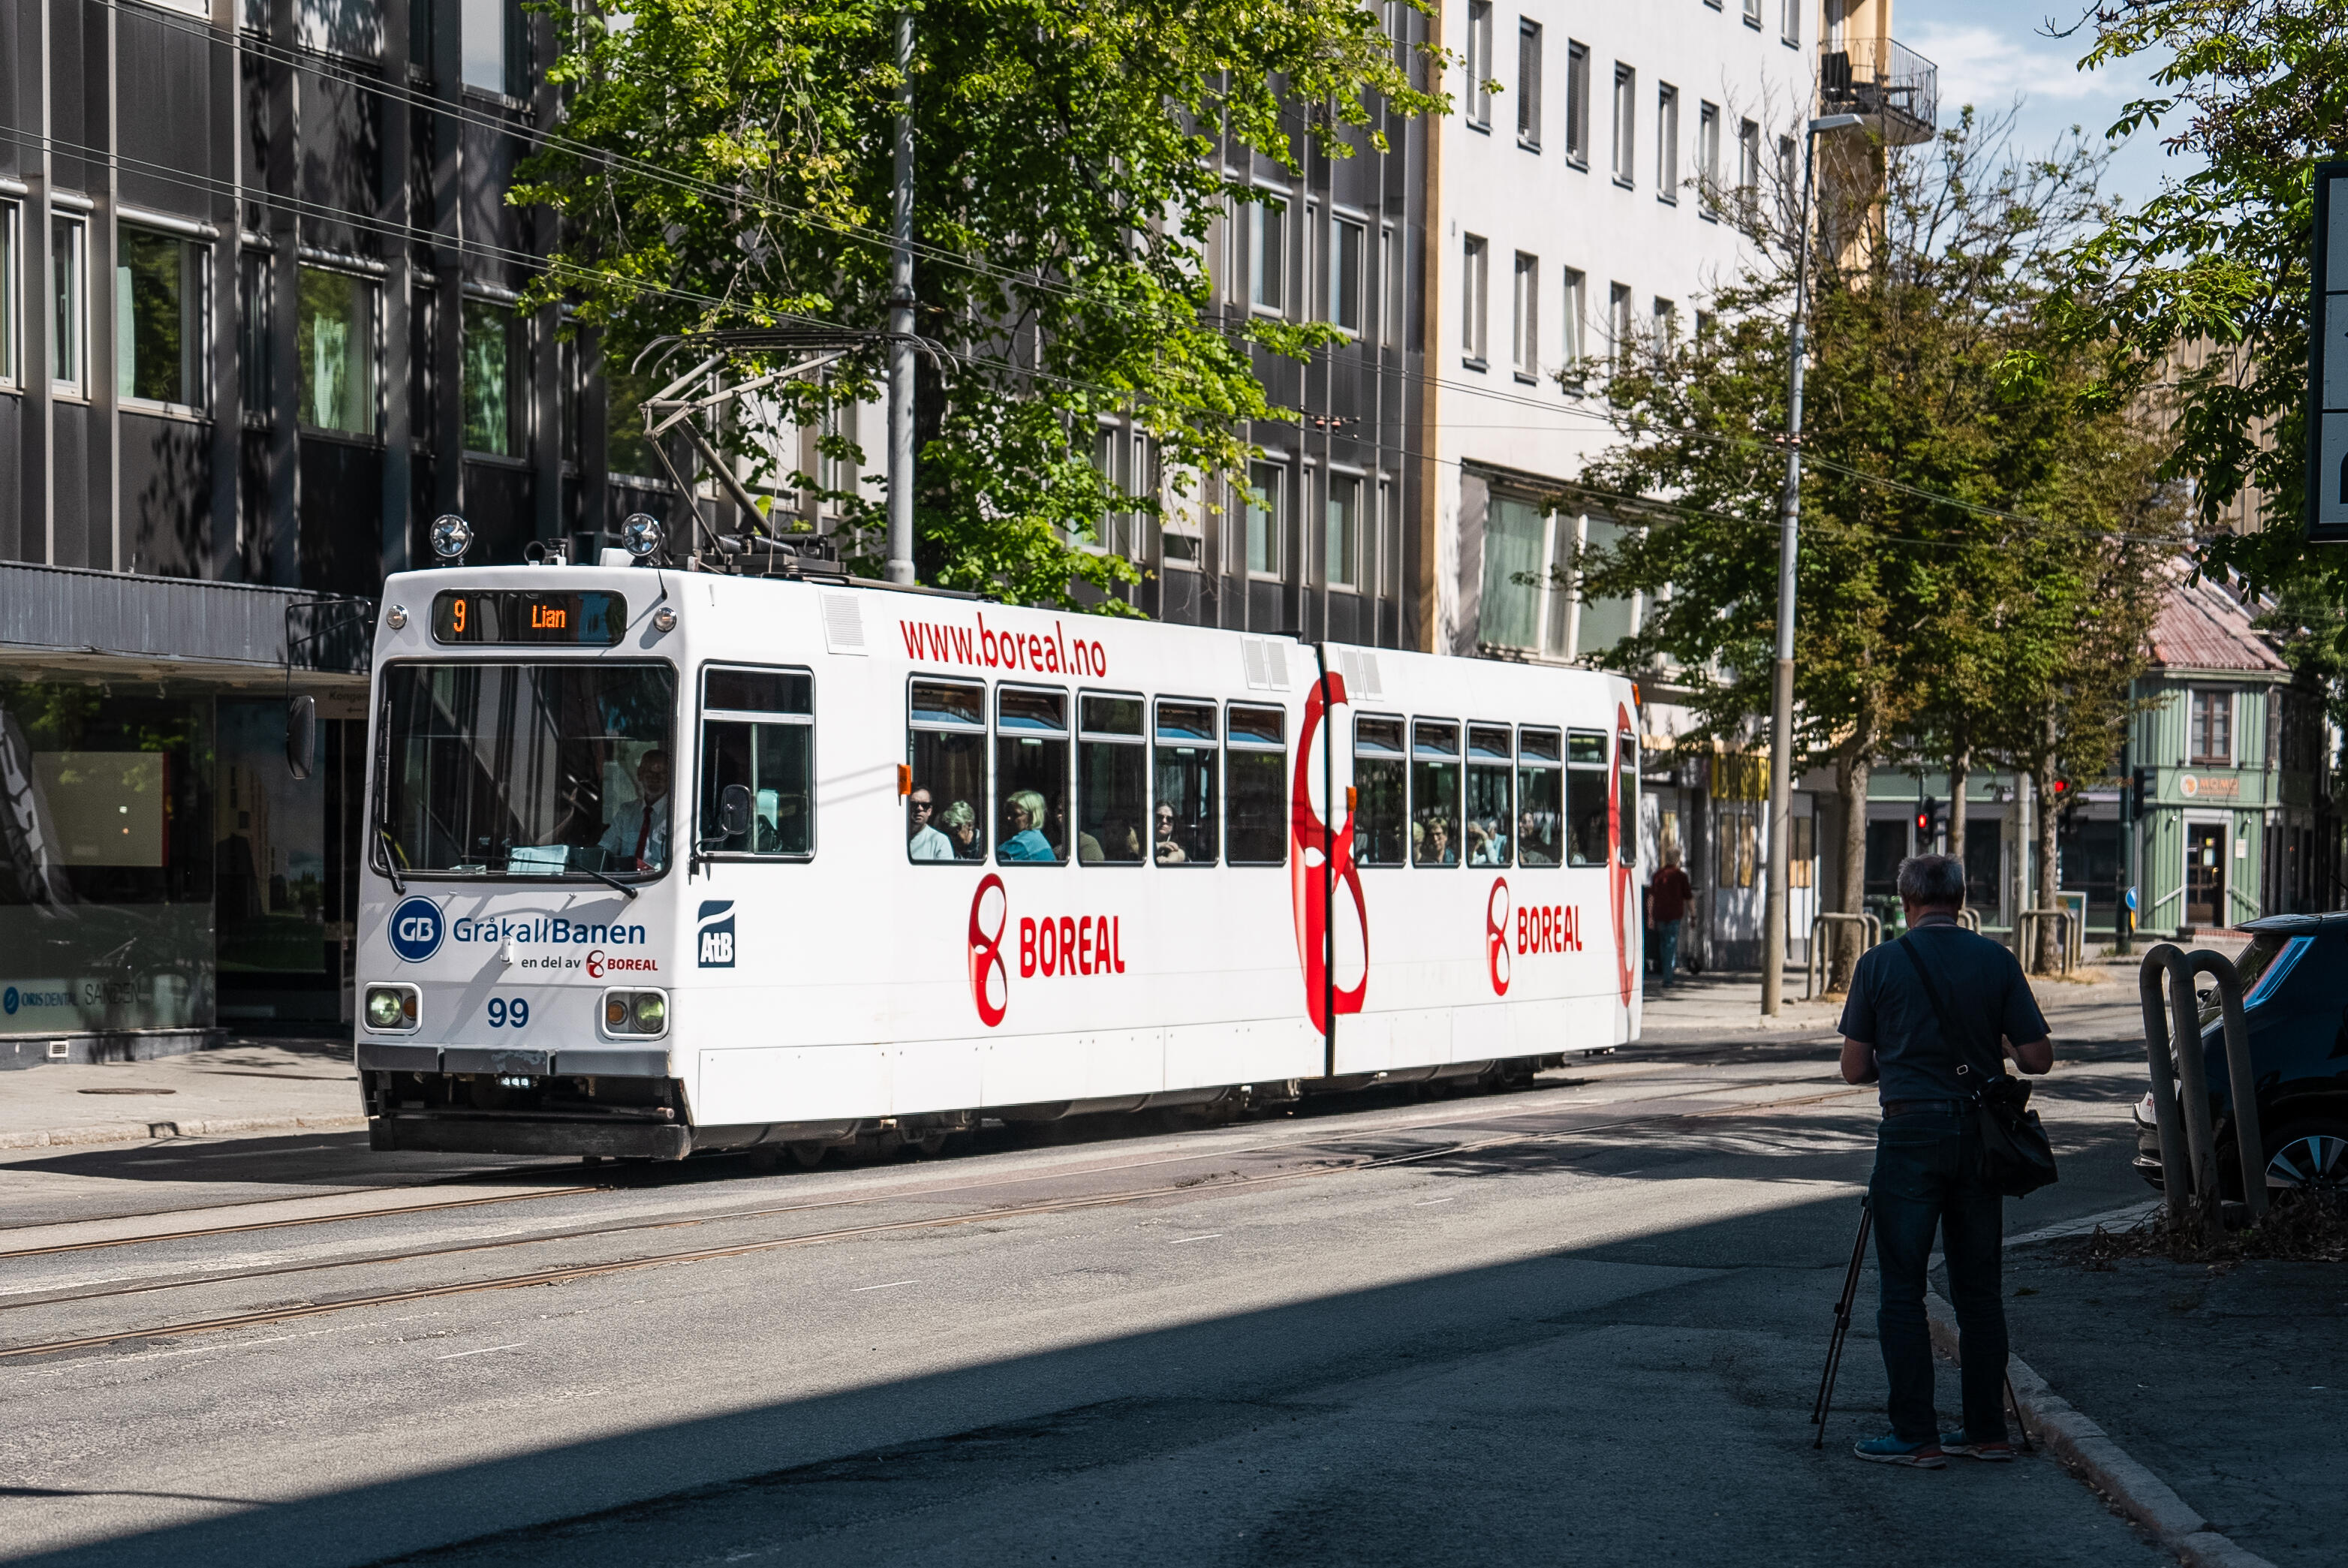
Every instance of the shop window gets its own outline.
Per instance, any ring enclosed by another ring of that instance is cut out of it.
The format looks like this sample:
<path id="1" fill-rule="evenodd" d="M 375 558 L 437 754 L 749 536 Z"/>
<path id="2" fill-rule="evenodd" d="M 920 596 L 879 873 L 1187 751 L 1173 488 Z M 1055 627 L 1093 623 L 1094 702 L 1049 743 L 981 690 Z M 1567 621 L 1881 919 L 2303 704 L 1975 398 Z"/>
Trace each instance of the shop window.
<path id="1" fill-rule="evenodd" d="M 126 227 L 119 231 L 115 296 L 118 393 L 123 399 L 199 407 L 206 400 L 202 390 L 204 265 L 209 248 L 177 237 Z"/>
<path id="2" fill-rule="evenodd" d="M 320 430 L 368 437 L 376 434 L 376 285 L 352 274 L 305 267 L 300 270 L 296 329 L 300 379 L 300 418 L 304 424 Z"/>
<path id="3" fill-rule="evenodd" d="M 911 802 L 929 802 L 926 821 L 917 803 L 910 808 L 908 856 L 916 862 L 949 863 L 983 861 L 989 841 L 986 823 L 987 770 L 984 687 L 974 685 L 915 680 L 909 691 L 908 760 L 911 769 Z M 944 841 L 924 837 L 924 830 L 933 830 Z"/>
<path id="4" fill-rule="evenodd" d="M 1355 719 L 1354 773 L 1354 857 L 1357 865 L 1367 867 L 1397 867 L 1405 864 L 1408 829 L 1406 754 L 1403 720 L 1397 718 L 1363 717 Z"/>
<path id="5" fill-rule="evenodd" d="M 1218 861 L 1217 765 L 1217 710 L 1211 703 L 1162 700 L 1157 704 L 1154 729 L 1153 765 L 1154 806 L 1151 859 L 1159 865 L 1214 865 Z"/>
<path id="6" fill-rule="evenodd" d="M 1788 884 L 1791 889 L 1809 889 L 1815 884 L 1815 817 L 1796 815 L 1789 817 Z"/>
<path id="7" fill-rule="evenodd" d="M 812 677 L 808 672 L 711 667 L 704 671 L 700 820 L 704 851 L 777 857 L 808 857 L 814 851 Z M 720 810 L 726 789 L 736 784 L 749 789 L 753 803 L 751 822 L 745 834 L 719 836 Z"/>
<path id="8" fill-rule="evenodd" d="M 1607 741 L 1602 732 L 1570 731 L 1568 735 L 1566 789 L 1569 864 L 1574 866 L 1604 866 L 1608 858 L 1607 810 L 1608 806 Z"/>
<path id="9" fill-rule="evenodd" d="M 997 858 L 998 863 L 1062 863 L 1067 860 L 1066 802 L 1069 755 L 1066 694 L 1045 689 L 1004 686 L 997 689 L 995 779 Z"/>
<path id="10" fill-rule="evenodd" d="M 1503 867 L 1512 864 L 1516 824 L 1512 733 L 1506 726 L 1470 725 L 1468 732 L 1468 759 L 1466 773 L 1465 832 L 1467 861 L 1472 866 Z"/>
<path id="11" fill-rule="evenodd" d="M 1516 852 L 1520 864 L 1529 867 L 1552 867 L 1560 863 L 1564 834 L 1563 779 L 1559 730 L 1527 727 L 1519 735 L 1518 803 Z"/>
<path id="12" fill-rule="evenodd" d="M 462 387 L 465 447 L 469 451 L 499 457 L 518 457 L 522 451 L 521 417 L 525 383 L 523 374 L 523 336 L 520 318 L 511 307 L 488 301 L 469 298 L 463 304 Z"/>
<path id="13" fill-rule="evenodd" d="M 1461 770 L 1459 759 L 1459 727 L 1456 722 L 1417 719 L 1412 726 L 1411 795 L 1413 863 L 1419 866 L 1455 866 L 1460 863 Z"/>
<path id="14" fill-rule="evenodd" d="M 1227 716 L 1225 858 L 1231 865 L 1277 865 L 1285 863 L 1288 835 L 1288 790 L 1283 709 L 1232 704 Z"/>
<path id="15" fill-rule="evenodd" d="M 1144 859 L 1143 834 L 1146 826 L 1148 755 L 1143 731 L 1144 702 L 1139 696 L 1086 695 L 1079 697 L 1079 737 L 1077 744 L 1078 862 L 1085 864 L 1141 864 Z"/>

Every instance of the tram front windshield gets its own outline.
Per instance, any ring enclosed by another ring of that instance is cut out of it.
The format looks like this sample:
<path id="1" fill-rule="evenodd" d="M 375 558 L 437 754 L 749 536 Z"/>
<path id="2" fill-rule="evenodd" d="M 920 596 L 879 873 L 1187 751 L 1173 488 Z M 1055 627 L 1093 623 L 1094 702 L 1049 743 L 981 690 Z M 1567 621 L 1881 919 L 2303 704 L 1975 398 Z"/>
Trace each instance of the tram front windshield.
<path id="1" fill-rule="evenodd" d="M 664 872 L 673 857 L 673 782 L 677 771 L 670 740 L 676 697 L 675 672 L 667 665 L 512 664 L 391 665 L 382 672 L 384 742 L 378 851 L 403 874 L 499 877 L 640 879 Z"/>

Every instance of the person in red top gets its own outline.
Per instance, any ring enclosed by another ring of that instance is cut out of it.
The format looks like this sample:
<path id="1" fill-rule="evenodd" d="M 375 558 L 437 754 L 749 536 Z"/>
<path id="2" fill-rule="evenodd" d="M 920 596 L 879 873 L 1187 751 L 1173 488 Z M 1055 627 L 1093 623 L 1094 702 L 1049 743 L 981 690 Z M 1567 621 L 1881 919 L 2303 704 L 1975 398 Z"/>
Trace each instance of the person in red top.
<path id="1" fill-rule="evenodd" d="M 1658 934 L 1658 991 L 1670 989 L 1676 973 L 1679 941 L 1684 922 L 1694 891 L 1690 879 L 1681 868 L 1677 851 L 1665 853 L 1663 868 L 1655 875 L 1649 887 L 1650 914 Z"/>

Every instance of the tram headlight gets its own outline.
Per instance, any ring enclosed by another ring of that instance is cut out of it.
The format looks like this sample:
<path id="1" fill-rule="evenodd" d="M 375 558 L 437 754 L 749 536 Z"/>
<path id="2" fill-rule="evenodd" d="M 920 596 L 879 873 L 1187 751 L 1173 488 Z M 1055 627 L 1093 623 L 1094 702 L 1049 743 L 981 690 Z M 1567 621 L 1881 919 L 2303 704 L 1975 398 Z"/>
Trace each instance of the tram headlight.
<path id="1" fill-rule="evenodd" d="M 435 518 L 429 531 L 429 542 L 433 552 L 443 561 L 453 562 L 463 556 L 473 540 L 474 531 L 469 521 L 460 515 L 449 513 Z"/>
<path id="2" fill-rule="evenodd" d="M 373 985 L 366 988 L 364 1010 L 367 1026 L 376 1032 L 405 1032 L 416 1028 L 418 1017 L 418 997 L 415 987 L 400 985 Z"/>
<path id="3" fill-rule="evenodd" d="M 620 532 L 622 545 L 629 554 L 641 560 L 659 551 L 664 536 L 664 530 L 659 520 L 647 512 L 631 513 L 623 521 Z"/>
<path id="4" fill-rule="evenodd" d="M 633 1007 L 635 1025 L 640 1033 L 657 1034 L 665 1028 L 666 1006 L 664 998 L 659 992 L 644 992 L 637 995 Z"/>
<path id="5" fill-rule="evenodd" d="M 661 991 L 612 991 L 603 994 L 603 1032 L 610 1036 L 656 1037 L 666 1032 L 666 995 Z"/>

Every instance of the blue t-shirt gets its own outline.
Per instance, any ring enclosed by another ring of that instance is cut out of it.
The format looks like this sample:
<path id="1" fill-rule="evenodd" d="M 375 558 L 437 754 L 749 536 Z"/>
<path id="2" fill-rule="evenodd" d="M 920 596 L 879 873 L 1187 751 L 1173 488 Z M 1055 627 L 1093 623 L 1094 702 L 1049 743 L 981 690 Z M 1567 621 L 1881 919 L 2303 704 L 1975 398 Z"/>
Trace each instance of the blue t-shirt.
<path id="1" fill-rule="evenodd" d="M 1921 916 L 1903 941 L 1930 969 L 1959 1029 L 1971 1031 L 1967 1059 L 1943 1040 L 1929 997 L 1908 955 L 1888 943 L 1860 955 L 1838 1027 L 1846 1037 L 1873 1047 L 1883 1101 L 1971 1099 L 1978 1066 L 1961 1081 L 1955 1069 L 1961 1059 L 1977 1060 L 1996 1049 L 1998 1036 L 2018 1044 L 2034 1043 L 2051 1033 L 2018 962 L 2007 947 L 1962 928 L 1951 915 Z"/>
<path id="2" fill-rule="evenodd" d="M 1004 861 L 1055 862 L 1058 857 L 1050 843 L 1039 830 L 1030 828 L 1013 835 L 1002 843 L 999 852 L 1000 858 Z"/>

